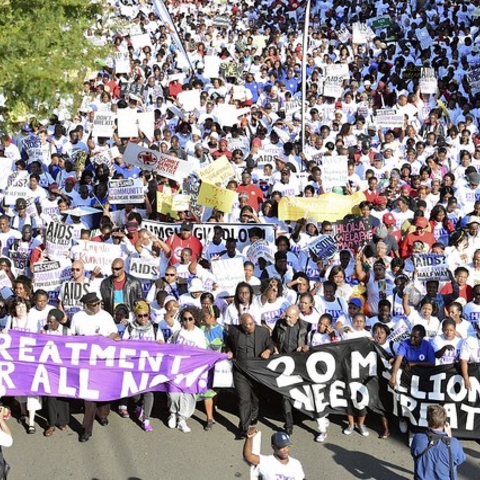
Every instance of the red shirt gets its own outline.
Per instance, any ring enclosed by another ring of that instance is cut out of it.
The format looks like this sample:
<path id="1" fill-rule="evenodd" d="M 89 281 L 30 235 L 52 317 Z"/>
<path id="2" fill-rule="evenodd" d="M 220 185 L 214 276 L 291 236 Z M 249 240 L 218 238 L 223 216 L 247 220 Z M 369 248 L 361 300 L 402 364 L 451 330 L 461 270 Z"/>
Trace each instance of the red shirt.
<path id="1" fill-rule="evenodd" d="M 248 203 L 257 213 L 259 209 L 260 204 L 264 201 L 264 194 L 262 190 L 258 186 L 254 184 L 250 184 L 248 185 L 239 185 L 236 190 L 239 193 L 245 193 L 249 196 Z"/>
<path id="2" fill-rule="evenodd" d="M 200 255 L 203 248 L 201 242 L 197 238 L 192 235 L 188 240 L 184 240 L 175 233 L 168 238 L 166 242 L 171 248 L 171 252 L 169 264 L 174 265 L 180 262 L 181 258 L 180 259 L 181 250 L 184 248 L 190 248 L 192 251 L 192 261 L 196 260 Z"/>
<path id="3" fill-rule="evenodd" d="M 459 298 L 464 298 L 467 303 L 472 301 L 473 299 L 473 289 L 470 285 L 466 285 L 462 287 L 459 287 Z M 444 295 L 453 293 L 453 288 L 451 284 L 452 283 L 449 283 L 443 287 L 440 291 L 440 294 Z"/>

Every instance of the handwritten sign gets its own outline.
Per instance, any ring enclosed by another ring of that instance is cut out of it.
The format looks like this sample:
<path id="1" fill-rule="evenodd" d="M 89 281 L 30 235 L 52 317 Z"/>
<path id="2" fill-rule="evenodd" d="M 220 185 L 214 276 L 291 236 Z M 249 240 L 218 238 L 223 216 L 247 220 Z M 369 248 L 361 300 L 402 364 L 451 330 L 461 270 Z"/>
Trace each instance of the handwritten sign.
<path id="1" fill-rule="evenodd" d="M 235 176 L 235 171 L 231 163 L 230 163 L 225 155 L 223 155 L 207 166 L 203 168 L 199 171 L 199 176 L 202 182 L 206 182 L 212 184 L 222 183 L 227 180 Z"/>
<path id="2" fill-rule="evenodd" d="M 417 279 L 424 282 L 432 280 L 444 281 L 450 279 L 447 263 L 447 258 L 443 255 L 428 253 L 423 254 L 415 254 L 413 257 Z"/>
<path id="3" fill-rule="evenodd" d="M 238 196 L 237 192 L 203 182 L 202 181 L 197 201 L 198 204 L 217 209 L 223 212 L 230 212 Z"/>

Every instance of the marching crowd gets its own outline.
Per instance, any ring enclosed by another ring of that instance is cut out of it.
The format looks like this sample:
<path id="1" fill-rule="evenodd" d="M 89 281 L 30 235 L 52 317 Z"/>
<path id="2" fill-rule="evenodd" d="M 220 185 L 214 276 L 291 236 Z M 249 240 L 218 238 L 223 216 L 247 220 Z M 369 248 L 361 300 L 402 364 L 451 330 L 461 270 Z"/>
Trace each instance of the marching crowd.
<path id="1" fill-rule="evenodd" d="M 101 335 L 124 341 L 139 339 L 188 345 L 225 352 L 239 364 L 245 359 L 301 351 L 332 342 L 366 336 L 381 345 L 392 358 L 391 387 L 397 385 L 399 368 L 459 363 L 466 389 L 472 388 L 467 364 L 480 362 L 480 100 L 476 77 L 480 44 L 480 10 L 478 1 L 350 2 L 327 0 L 313 3 L 306 47 L 302 37 L 304 5 L 266 0 L 259 2 L 166 2 L 172 18 L 159 18 L 149 2 L 111 2 L 103 20 L 85 36 L 112 43 L 114 60 L 85 80 L 80 108 L 71 115 L 59 106 L 47 122 L 32 116 L 1 137 L 0 162 L 11 175 L 4 181 L 0 222 L 1 317 L 4 330 L 17 329 L 52 335 Z M 279 200 L 284 197 L 317 197 L 331 192 L 345 196 L 361 192 L 364 198 L 352 213 L 372 226 L 371 240 L 359 250 L 343 249 L 328 258 L 317 257 L 309 247 L 322 235 L 335 235 L 336 222 L 318 221 L 307 213 L 294 221 L 279 218 Z M 239 194 L 230 212 L 191 203 L 175 211 L 158 204 L 158 193 L 174 197 L 199 184 L 196 172 L 225 156 L 235 173 L 220 186 Z M 67 260 L 71 275 L 56 293 L 35 288 L 35 266 L 58 258 L 50 257 L 47 231 L 53 222 L 73 226 L 73 242 Z M 123 154 L 130 143 L 195 166 L 191 179 L 174 179 L 125 161 Z M 109 138 L 95 135 L 95 116 L 124 110 L 153 113 L 154 124 L 130 137 L 120 137 L 117 124 Z M 239 404 L 239 438 L 245 438 L 257 419 L 259 406 L 254 383 L 235 366 L 233 373 Z M 81 240 L 117 245 L 121 254 L 111 262 L 111 272 L 86 266 L 77 254 Z M 144 201 L 122 205 L 109 203 L 109 180 L 139 178 L 143 181 Z M 199 398 L 189 394 L 170 394 L 168 426 L 189 433 L 187 422 Z M 212 267 L 216 260 L 242 261 L 245 278 L 232 290 L 218 283 Z M 67 400 L 51 397 L 44 400 L 49 417 L 45 437 L 67 428 L 69 413 Z M 419 253 L 446 258 L 447 277 L 419 279 L 414 259 Z M 348 165 L 347 183 L 326 187 L 322 181 L 323 158 L 339 155 Z M 95 415 L 106 426 L 110 405 L 85 401 L 82 443 L 90 439 Z M 131 401 L 145 431 L 152 431 L 153 394 L 147 393 Z M 154 281 L 139 280 L 128 269 L 133 258 L 150 259 L 159 269 Z M 42 407 L 39 397 L 17 398 L 29 434 L 35 432 L 35 412 Z M 364 412 L 350 407 L 344 434 L 368 435 Z M 147 220 L 174 223 L 175 233 L 161 238 L 141 224 Z M 329 95 L 331 65 L 347 64 L 348 75 L 338 81 L 336 98 Z M 205 404 L 207 432 L 214 426 L 215 389 L 200 395 Z M 222 228 L 226 223 L 243 225 L 248 231 L 246 246 Z M 295 425 L 291 403 L 285 398 L 282 405 L 287 435 Z M 378 111 L 403 116 L 403 125 L 384 127 Z M 319 418 L 317 441 L 325 442 L 328 418 Z M 195 228 L 200 224 L 213 224 L 209 237 L 196 238 Z M 119 414 L 129 417 L 129 398 L 119 401 Z M 274 241 L 265 241 L 264 225 L 274 226 Z M 250 255 L 256 242 L 265 243 L 265 254 Z M 423 81 L 423 69 L 433 73 L 435 88 Z M 383 417 L 381 439 L 390 436 L 389 420 Z M 180 32 L 188 61 L 175 41 L 175 28 Z M 115 60 L 126 57 L 129 68 L 116 71 Z M 225 118 L 225 105 L 238 110 L 236 118 Z M 22 185 L 22 195 L 12 200 L 12 187 Z M 302 108 L 305 116 L 305 138 L 301 138 Z M 366 37 L 358 44 L 358 24 Z M 302 78 L 302 60 L 306 61 L 306 78 Z M 409 426 L 400 418 L 400 428 L 405 432 Z M 302 100 L 301 89 L 306 83 L 306 97 Z"/>

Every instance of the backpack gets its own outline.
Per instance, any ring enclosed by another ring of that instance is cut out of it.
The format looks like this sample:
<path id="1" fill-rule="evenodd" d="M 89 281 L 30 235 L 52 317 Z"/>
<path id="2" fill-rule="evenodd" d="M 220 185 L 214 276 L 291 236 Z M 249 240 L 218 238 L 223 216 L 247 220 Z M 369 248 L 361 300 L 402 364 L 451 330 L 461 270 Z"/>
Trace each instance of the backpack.
<path id="1" fill-rule="evenodd" d="M 423 433 L 427 436 L 429 441 L 427 447 L 419 454 L 413 457 L 415 460 L 419 459 L 431 449 L 437 445 L 441 442 L 447 446 L 449 458 L 450 480 L 454 480 L 455 479 L 453 462 L 451 446 L 451 438 L 447 435 L 440 435 L 429 430 Z"/>

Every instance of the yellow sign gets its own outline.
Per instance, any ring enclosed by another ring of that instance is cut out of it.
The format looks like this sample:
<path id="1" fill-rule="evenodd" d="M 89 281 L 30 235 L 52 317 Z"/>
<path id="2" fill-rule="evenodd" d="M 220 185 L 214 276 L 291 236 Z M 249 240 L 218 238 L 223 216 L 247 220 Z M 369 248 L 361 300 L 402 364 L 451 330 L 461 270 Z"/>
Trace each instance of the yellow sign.
<path id="1" fill-rule="evenodd" d="M 238 194 L 237 192 L 203 182 L 201 185 L 197 201 L 197 204 L 213 208 L 217 208 L 220 212 L 230 213 L 234 203 L 238 199 Z"/>
<path id="2" fill-rule="evenodd" d="M 175 194 L 172 199 L 172 201 L 171 210 L 177 212 L 184 211 L 188 211 L 190 207 L 190 195 L 180 194 Z"/>
<path id="3" fill-rule="evenodd" d="M 157 211 L 158 213 L 166 215 L 170 213 L 172 208 L 172 195 L 169 193 L 161 192 L 157 191 L 156 193 L 157 207 Z"/>
<path id="4" fill-rule="evenodd" d="M 357 205 L 365 199 L 365 195 L 361 192 L 358 192 L 353 195 L 349 196 L 340 195 L 333 193 L 324 194 L 317 197 L 283 197 L 279 204 L 279 220 L 291 220 L 295 221 L 301 218 L 313 218 L 318 221 L 323 221 L 325 220 L 333 222 L 343 219 L 345 215 L 350 214 Z"/>
<path id="5" fill-rule="evenodd" d="M 214 185 L 218 183 L 221 183 L 235 176 L 235 172 L 233 167 L 225 155 L 223 155 L 206 167 L 199 171 L 199 176 L 202 181 Z"/>

